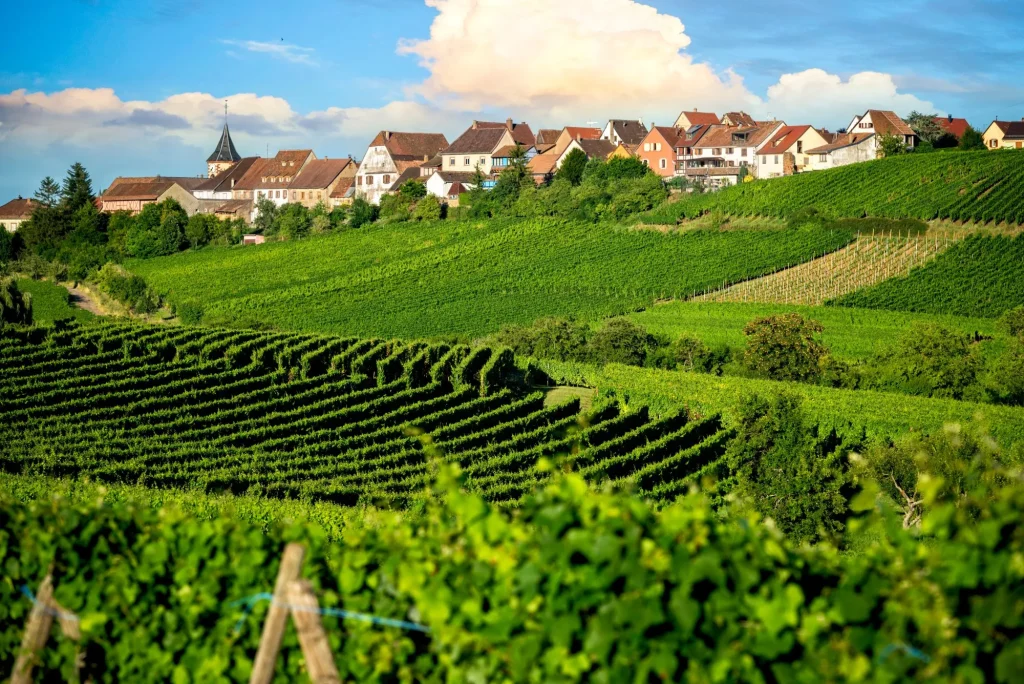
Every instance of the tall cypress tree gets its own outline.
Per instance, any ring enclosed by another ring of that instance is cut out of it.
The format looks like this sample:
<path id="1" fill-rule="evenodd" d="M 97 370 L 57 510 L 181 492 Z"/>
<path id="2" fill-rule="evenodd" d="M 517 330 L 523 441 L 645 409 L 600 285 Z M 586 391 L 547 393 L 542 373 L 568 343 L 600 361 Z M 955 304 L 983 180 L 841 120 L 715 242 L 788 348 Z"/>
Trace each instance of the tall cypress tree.
<path id="1" fill-rule="evenodd" d="M 94 197 L 90 176 L 82 164 L 76 161 L 70 168 L 63 182 L 61 193 L 61 201 L 63 206 L 71 212 L 77 211 L 80 207 L 93 201 Z"/>

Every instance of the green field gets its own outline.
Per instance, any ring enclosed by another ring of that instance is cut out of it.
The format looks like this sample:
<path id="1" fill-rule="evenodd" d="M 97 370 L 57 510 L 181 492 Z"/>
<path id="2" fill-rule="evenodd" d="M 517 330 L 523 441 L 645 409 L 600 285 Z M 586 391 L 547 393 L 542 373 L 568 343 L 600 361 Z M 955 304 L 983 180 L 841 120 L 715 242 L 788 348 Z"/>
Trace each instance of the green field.
<path id="1" fill-rule="evenodd" d="M 601 368 L 592 365 L 543 360 L 540 365 L 553 379 L 596 387 L 604 395 L 612 393 L 621 400 L 647 406 L 654 412 L 682 406 L 707 415 L 721 414 L 727 425 L 734 419 L 736 409 L 742 399 L 753 394 L 770 395 L 784 392 L 803 397 L 805 410 L 818 423 L 826 428 L 834 427 L 841 433 L 859 432 L 862 428 L 871 437 L 894 438 L 912 432 L 931 434 L 939 432 L 947 424 L 980 421 L 990 427 L 992 434 L 1002 445 L 1024 447 L 1024 408 L 973 403 L 946 399 L 926 398 L 867 390 L 836 389 L 806 384 L 734 377 L 721 377 L 708 374 L 658 370 L 611 364 Z"/>
<path id="2" fill-rule="evenodd" d="M 555 220 L 451 222 L 372 227 L 309 240 L 247 248 L 216 248 L 127 264 L 173 302 L 195 301 L 204 308 L 206 322 L 268 325 L 281 329 L 409 339 L 452 336 L 473 337 L 488 334 L 507 324 L 527 324 L 548 315 L 594 320 L 643 308 L 660 299 L 682 297 L 774 271 L 842 247 L 852 239 L 850 232 L 815 229 L 779 232 L 745 231 L 719 232 L 703 231 L 669 234 Z"/>
<path id="3" fill-rule="evenodd" d="M 692 219 L 712 211 L 734 216 L 787 217 L 806 207 L 813 207 L 828 218 L 886 217 L 890 218 L 949 219 L 959 221 L 1024 223 L 1024 153 L 1012 151 L 988 151 L 966 152 L 953 151 L 929 154 L 910 154 L 780 178 L 740 184 L 719 192 L 689 196 L 641 215 L 640 222 L 651 224 L 673 224 L 683 219 Z"/>
<path id="4" fill-rule="evenodd" d="M 74 306 L 70 303 L 68 291 L 63 287 L 50 282 L 27 279 L 17 280 L 17 287 L 24 293 L 28 293 L 32 296 L 33 319 L 36 324 L 49 324 L 57 320 L 73 319 L 82 322 L 95 321 L 97 316 L 89 312 Z"/>
<path id="5" fill-rule="evenodd" d="M 744 326 L 759 317 L 792 312 L 820 322 L 825 327 L 820 339 L 837 357 L 849 360 L 865 360 L 896 345 L 914 323 L 934 323 L 965 334 L 977 333 L 998 338 L 985 348 L 993 353 L 1003 346 L 1002 337 L 992 319 L 847 308 L 745 303 L 671 302 L 629 316 L 650 332 L 675 338 L 683 334 L 694 336 L 710 346 L 726 345 L 734 349 L 745 347 Z"/>
<path id="6" fill-rule="evenodd" d="M 998 316 L 1010 308 L 1024 305 L 1024 234 L 1013 237 L 970 237 L 954 245 L 932 261 L 904 276 L 893 278 L 872 287 L 855 292 L 838 299 L 836 303 L 843 306 L 975 316 Z"/>

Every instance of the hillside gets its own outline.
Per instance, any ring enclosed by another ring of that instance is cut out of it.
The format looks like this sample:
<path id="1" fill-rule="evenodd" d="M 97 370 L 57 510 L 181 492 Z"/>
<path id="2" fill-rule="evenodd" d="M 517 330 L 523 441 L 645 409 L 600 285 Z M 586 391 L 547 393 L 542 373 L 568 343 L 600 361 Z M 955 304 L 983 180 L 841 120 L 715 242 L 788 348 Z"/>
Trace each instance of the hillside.
<path id="1" fill-rule="evenodd" d="M 591 320 L 636 310 L 663 298 L 679 298 L 772 272 L 840 248 L 852 240 L 851 232 L 821 229 L 775 232 L 756 231 L 663 233 L 548 219 L 520 221 L 443 222 L 372 227 L 298 241 L 243 248 L 210 248 L 163 258 L 131 262 L 127 266 L 173 302 L 198 302 L 204 308 L 205 323 L 260 324 L 291 330 L 411 339 L 444 336 L 475 337 L 493 332 L 508 324 L 527 324 L 550 315 Z"/>
<path id="2" fill-rule="evenodd" d="M 834 218 L 871 216 L 892 218 L 949 219 L 959 221 L 1024 223 L 1024 154 L 1011 151 L 955 152 L 905 155 L 780 178 L 745 183 L 714 193 L 688 196 L 641 215 L 641 223 L 661 225 L 694 218 L 712 210 L 735 216 L 789 216 L 806 207 L 814 207 L 824 216 Z"/>
<path id="3" fill-rule="evenodd" d="M 645 408 L 625 412 L 615 403 L 603 402 L 582 413 L 578 399 L 545 407 L 545 395 L 515 381 L 512 353 L 481 348 L 293 334 L 112 324 L 35 330 L 5 337 L 0 348 L 0 411 L 6 418 L 0 429 L 0 465 L 6 472 L 60 476 L 84 476 L 103 481 L 240 493 L 255 491 L 274 497 L 305 498 L 351 505 L 364 502 L 406 505 L 426 488 L 432 452 L 463 466 L 468 486 L 493 501 L 514 503 L 546 477 L 533 468 L 541 457 L 562 458 L 585 478 L 629 481 L 654 498 L 669 497 L 696 468 L 719 456 L 729 435 L 714 415 L 697 420 L 675 410 L 652 417 Z"/>
<path id="4" fill-rule="evenodd" d="M 1009 309 L 1024 304 L 1024 234 L 1012 238 L 1003 236 L 988 237 L 976 236 L 955 244 L 932 261 L 906 275 L 890 279 L 873 286 L 842 297 L 833 302 L 841 306 L 974 316 L 996 317 Z M 1018 197 L 1018 205 L 1024 207 L 1024 200 Z"/>

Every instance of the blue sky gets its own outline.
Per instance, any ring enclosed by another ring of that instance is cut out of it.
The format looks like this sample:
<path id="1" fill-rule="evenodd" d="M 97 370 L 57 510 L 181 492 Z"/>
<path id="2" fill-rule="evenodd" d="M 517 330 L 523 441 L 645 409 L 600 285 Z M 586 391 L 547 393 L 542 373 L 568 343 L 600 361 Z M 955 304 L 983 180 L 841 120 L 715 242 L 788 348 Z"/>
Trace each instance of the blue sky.
<path id="1" fill-rule="evenodd" d="M 51 0 L 13 4 L 4 12 L 8 27 L 34 27 L 6 32 L 0 63 L 0 200 L 34 191 L 42 175 L 62 176 L 69 163 L 80 159 L 91 170 L 98 191 L 116 175 L 191 175 L 204 172 L 203 160 L 215 143 L 222 99 L 232 101 L 232 127 L 243 155 L 267 154 L 286 147 L 312 147 L 319 156 L 361 155 L 376 129 L 440 130 L 452 139 L 474 118 L 526 119 L 537 129 L 630 115 L 667 124 L 681 108 L 735 109 L 833 128 L 842 127 L 858 109 L 925 107 L 967 118 L 980 129 L 995 117 L 1024 118 L 1024 82 L 1020 77 L 1024 39 L 1024 1 L 865 0 L 855 3 L 779 1 L 751 6 L 683 0 L 379 0 L 308 0 L 304 2 L 165 0 Z"/>

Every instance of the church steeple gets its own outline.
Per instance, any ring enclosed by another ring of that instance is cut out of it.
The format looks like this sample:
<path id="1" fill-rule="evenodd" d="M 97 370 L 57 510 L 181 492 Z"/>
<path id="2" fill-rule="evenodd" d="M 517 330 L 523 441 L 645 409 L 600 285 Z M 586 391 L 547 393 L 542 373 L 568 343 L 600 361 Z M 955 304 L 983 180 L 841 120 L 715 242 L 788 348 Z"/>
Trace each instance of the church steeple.
<path id="1" fill-rule="evenodd" d="M 225 122 L 220 140 L 214 151 L 207 160 L 208 164 L 208 175 L 212 177 L 216 176 L 242 159 L 236 149 L 231 138 L 227 121 L 227 104 L 225 101 Z"/>

